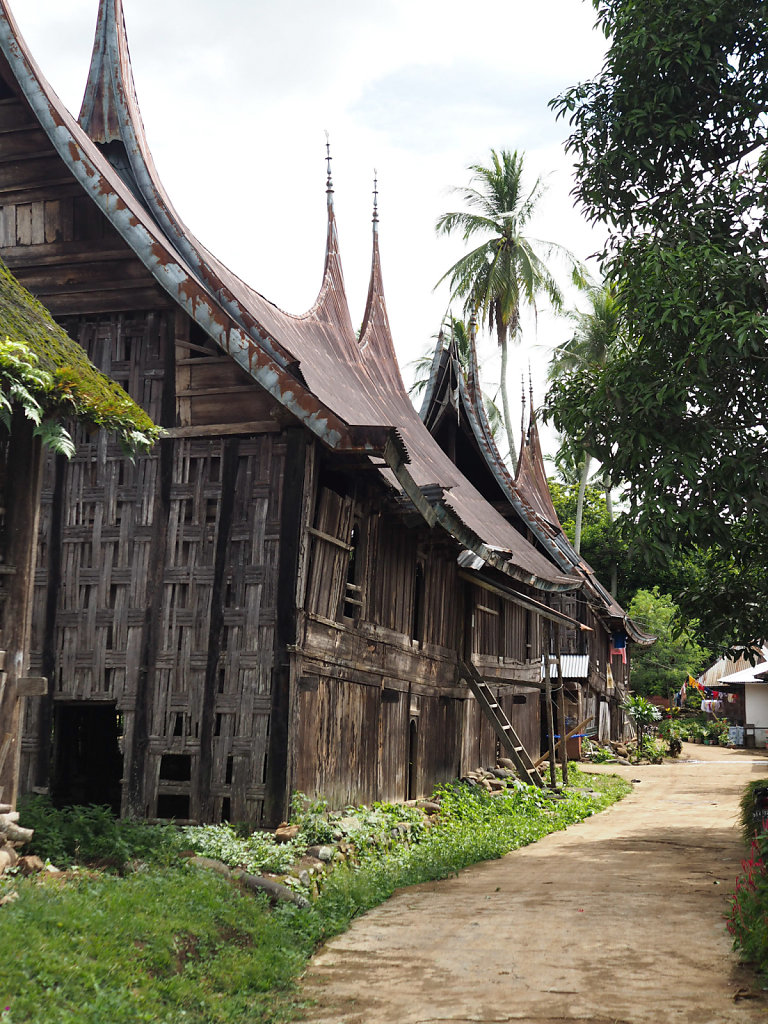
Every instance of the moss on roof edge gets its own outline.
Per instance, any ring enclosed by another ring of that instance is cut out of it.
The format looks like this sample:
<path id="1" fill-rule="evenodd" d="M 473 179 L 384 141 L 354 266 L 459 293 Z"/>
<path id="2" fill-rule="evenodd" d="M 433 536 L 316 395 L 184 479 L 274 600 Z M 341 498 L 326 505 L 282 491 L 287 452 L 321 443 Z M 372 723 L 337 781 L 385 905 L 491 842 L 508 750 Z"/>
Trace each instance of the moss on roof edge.
<path id="1" fill-rule="evenodd" d="M 121 442 L 131 450 L 152 445 L 160 435 L 160 430 L 119 384 L 98 370 L 89 360 L 83 348 L 56 323 L 47 309 L 18 282 L 4 262 L 0 259 L 0 342 L 7 338 L 11 344 L 22 344 L 37 360 L 40 367 L 51 375 L 54 384 L 33 390 L 47 417 L 59 419 L 75 418 L 118 435 Z"/>

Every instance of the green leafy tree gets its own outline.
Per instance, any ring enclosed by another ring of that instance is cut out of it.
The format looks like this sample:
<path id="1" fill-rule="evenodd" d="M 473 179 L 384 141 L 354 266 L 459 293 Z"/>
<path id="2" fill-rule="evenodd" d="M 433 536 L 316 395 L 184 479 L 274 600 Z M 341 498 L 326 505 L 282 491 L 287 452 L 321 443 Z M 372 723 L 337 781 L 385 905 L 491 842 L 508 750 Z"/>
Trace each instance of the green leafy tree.
<path id="1" fill-rule="evenodd" d="M 768 564 L 768 359 L 768 280 L 766 252 L 768 73 L 764 42 L 768 36 L 768 6 L 761 0 L 676 0 L 640 5 L 633 0 L 593 0 L 600 26 L 610 42 L 604 67 L 595 80 L 577 85 L 552 102 L 557 112 L 570 120 L 572 132 L 566 147 L 576 160 L 577 194 L 591 220 L 605 224 L 610 234 L 602 266 L 607 278 L 620 281 L 621 315 L 632 331 L 599 374 L 577 369 L 554 383 L 549 400 L 557 427 L 580 442 L 606 465 L 614 482 L 627 481 L 628 514 L 637 526 L 636 536 L 659 564 L 695 547 L 727 562 L 731 614 L 720 621 L 720 633 L 747 642 L 759 639 L 766 627 L 748 609 L 768 606 L 768 574 L 749 571 Z M 705 572 L 698 577 L 705 589 L 689 584 L 685 601 L 690 609 L 704 609 L 715 577 Z"/>
<path id="2" fill-rule="evenodd" d="M 657 637 L 656 643 L 650 648 L 638 648 L 633 652 L 631 682 L 633 690 L 640 695 L 669 697 L 675 691 L 680 689 L 688 674 L 696 676 L 705 668 L 710 659 L 710 653 L 700 642 L 697 622 L 685 623 L 681 622 L 680 610 L 669 595 L 660 593 L 658 586 L 650 590 L 638 590 L 628 608 L 629 616 L 646 631 Z"/>
<path id="3" fill-rule="evenodd" d="M 535 309 L 539 296 L 546 296 L 556 310 L 562 307 L 562 292 L 546 261 L 555 255 L 563 258 L 570 268 L 573 280 L 584 284 L 584 271 L 572 255 L 560 245 L 531 238 L 524 233 L 544 190 L 542 180 L 538 177 L 528 192 L 523 185 L 523 153 L 491 150 L 490 166 L 475 164 L 468 168 L 472 173 L 470 186 L 454 189 L 468 209 L 442 214 L 435 227 L 439 235 L 460 232 L 465 243 L 480 236 L 480 244 L 460 258 L 443 276 L 438 283 L 448 279 L 454 297 L 463 299 L 466 313 L 476 313 L 483 324 L 496 333 L 501 355 L 501 400 L 510 456 L 516 463 L 517 455 L 508 399 L 507 378 L 509 342 L 519 337 L 521 307 L 527 305 Z"/>
<path id="4" fill-rule="evenodd" d="M 607 501 L 605 491 L 600 487 L 587 485 L 581 494 L 581 482 L 562 483 L 549 478 L 548 482 L 555 510 L 567 536 L 574 543 L 576 535 L 577 516 L 581 515 L 581 554 L 594 570 L 598 578 L 606 585 L 606 581 L 611 580 L 613 593 L 622 604 L 627 603 L 637 587 L 647 583 L 648 577 L 643 565 L 637 562 L 630 552 L 629 546 L 615 523 Z"/>
<path id="5" fill-rule="evenodd" d="M 548 372 L 549 380 L 555 380 L 564 375 L 575 371 L 598 372 L 605 366 L 616 346 L 621 328 L 621 314 L 615 291 L 611 285 L 589 288 L 590 309 L 586 312 L 576 311 L 568 314 L 575 326 L 573 336 L 554 351 Z M 574 533 L 574 548 L 578 554 L 581 549 L 581 542 L 584 495 L 591 469 L 592 454 L 584 448 L 580 460 L 581 472 Z M 605 491 L 608 512 L 612 519 L 611 484 L 607 479 Z M 615 593 L 616 570 L 614 566 L 611 575 L 613 583 L 611 592 Z"/>
<path id="6" fill-rule="evenodd" d="M 582 543 L 582 555 L 594 570 L 598 579 L 605 584 L 613 568 L 617 568 L 617 585 L 614 597 L 627 609 L 637 590 L 657 588 L 663 593 L 669 593 L 679 603 L 679 595 L 691 580 L 699 580 L 704 572 L 705 555 L 698 551 L 679 559 L 674 559 L 662 566 L 649 565 L 643 549 L 636 543 L 626 522 L 620 517 L 614 521 L 607 502 L 602 483 L 588 486 L 585 492 Z M 579 482 L 566 483 L 549 478 L 548 483 L 555 510 L 567 536 L 573 542 Z M 707 635 L 705 629 L 699 628 L 702 635 Z"/>

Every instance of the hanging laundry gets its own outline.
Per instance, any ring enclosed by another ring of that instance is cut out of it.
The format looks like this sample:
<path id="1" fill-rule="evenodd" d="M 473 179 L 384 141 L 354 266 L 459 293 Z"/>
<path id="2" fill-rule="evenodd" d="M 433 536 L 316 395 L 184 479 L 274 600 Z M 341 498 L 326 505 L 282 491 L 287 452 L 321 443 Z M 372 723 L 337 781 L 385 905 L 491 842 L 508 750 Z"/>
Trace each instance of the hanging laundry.
<path id="1" fill-rule="evenodd" d="M 626 649 L 627 636 L 624 632 L 612 634 L 611 640 L 610 657 L 619 656 L 624 664 L 627 664 Z"/>

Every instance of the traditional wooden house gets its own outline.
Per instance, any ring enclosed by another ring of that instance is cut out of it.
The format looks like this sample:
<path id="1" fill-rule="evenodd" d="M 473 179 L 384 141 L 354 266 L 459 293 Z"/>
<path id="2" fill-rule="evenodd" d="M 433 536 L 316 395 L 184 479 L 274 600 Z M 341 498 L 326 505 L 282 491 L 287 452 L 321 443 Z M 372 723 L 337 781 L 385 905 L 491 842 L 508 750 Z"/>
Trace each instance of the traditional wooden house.
<path id="1" fill-rule="evenodd" d="M 482 494 L 519 532 L 565 574 L 574 574 L 581 582 L 579 589 L 554 596 L 552 603 L 572 621 L 551 631 L 550 654 L 559 659 L 569 701 L 568 721 L 576 724 L 590 717 L 587 733 L 615 739 L 623 735 L 624 721 L 620 705 L 628 690 L 630 674 L 630 644 L 649 645 L 654 639 L 639 629 L 601 583 L 585 560 L 578 555 L 564 532 L 552 503 L 531 395 L 527 427 L 523 431 L 518 466 L 513 479 L 499 452 L 487 418 L 480 387 L 474 324 L 467 340 L 467 352 L 462 354 L 453 331 L 439 336 L 420 412 L 423 421 L 442 448 Z"/>
<path id="2" fill-rule="evenodd" d="M 47 679 L 29 675 L 30 635 L 44 441 L 60 450 L 71 451 L 71 440 L 61 426 L 62 418 L 76 419 L 91 428 L 108 428 L 130 450 L 153 444 L 157 433 L 149 419 L 118 385 L 102 375 L 89 363 L 82 348 L 59 328 L 41 304 L 25 291 L 0 261 L 0 489 L 3 495 L 0 510 L 0 727 L 0 802 L 15 805 L 21 747 L 20 738 L 25 698 L 47 693 Z"/>
<path id="3" fill-rule="evenodd" d="M 50 681 L 47 695 L 30 701 L 22 760 L 22 786 L 50 790 L 58 800 L 109 800 L 125 814 L 203 821 L 238 820 L 267 824 L 284 817 L 292 788 L 326 796 L 332 803 L 425 795 L 435 783 L 494 757 L 497 738 L 465 681 L 471 661 L 489 683 L 525 746 L 538 748 L 542 622 L 572 622 L 549 602 L 582 583 L 494 508 L 427 431 L 409 402 L 397 367 L 384 300 L 375 221 L 369 298 L 358 337 L 346 304 L 329 172 L 327 249 L 319 299 L 302 317 L 285 314 L 229 271 L 186 230 L 157 177 L 139 115 L 120 0 L 101 0 L 90 75 L 79 121 L 65 109 L 29 55 L 5 0 L 0 0 L 0 254 L 104 372 L 120 383 L 166 432 L 150 454 L 129 462 L 106 436 L 81 436 L 72 462 L 49 460 L 43 490 L 33 647 L 36 670 Z"/>

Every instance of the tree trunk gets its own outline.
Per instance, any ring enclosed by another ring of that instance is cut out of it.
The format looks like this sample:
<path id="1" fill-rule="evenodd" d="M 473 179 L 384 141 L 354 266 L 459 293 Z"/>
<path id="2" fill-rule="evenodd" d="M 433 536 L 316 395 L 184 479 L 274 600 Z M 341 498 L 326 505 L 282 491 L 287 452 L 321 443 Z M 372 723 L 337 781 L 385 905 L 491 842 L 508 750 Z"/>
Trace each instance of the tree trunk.
<path id="1" fill-rule="evenodd" d="M 609 521 L 612 525 L 614 521 L 614 515 L 612 497 L 610 486 L 605 488 L 606 508 Z M 617 583 L 618 567 L 615 561 L 611 565 L 610 594 L 615 598 L 617 595 Z"/>
<path id="2" fill-rule="evenodd" d="M 577 554 L 581 553 L 580 552 L 584 501 L 586 488 L 592 457 L 585 452 L 584 455 L 584 462 L 578 491 L 575 524 L 575 532 L 574 547 Z"/>
<path id="3" fill-rule="evenodd" d="M 507 381 L 508 353 L 509 335 L 506 327 L 498 316 L 496 320 L 498 340 L 501 351 L 501 375 L 500 386 L 502 401 L 502 408 L 510 458 L 513 470 L 517 469 L 518 458 L 512 425 L 509 403 Z"/>
<path id="4" fill-rule="evenodd" d="M 14 408 L 6 461 L 4 494 L 5 522 L 1 537 L 5 567 L 2 589 L 5 599 L 2 618 L 2 645 L 5 652 L 0 679 L 0 800 L 15 807 L 18 786 L 25 697 L 19 687 L 20 680 L 28 674 L 34 579 L 42 470 L 41 440 L 34 435 L 34 425 L 19 408 Z"/>

